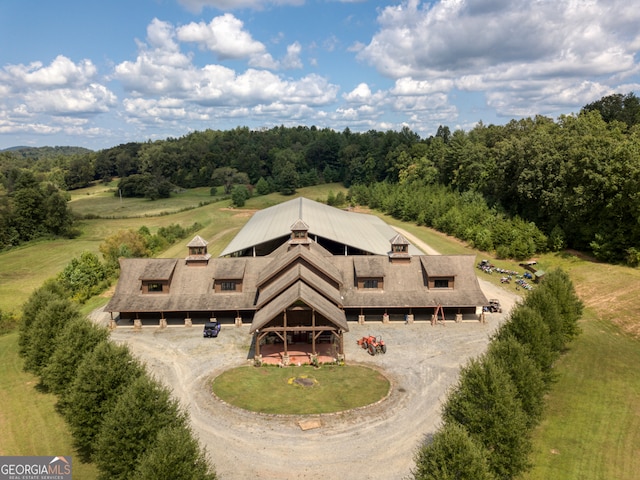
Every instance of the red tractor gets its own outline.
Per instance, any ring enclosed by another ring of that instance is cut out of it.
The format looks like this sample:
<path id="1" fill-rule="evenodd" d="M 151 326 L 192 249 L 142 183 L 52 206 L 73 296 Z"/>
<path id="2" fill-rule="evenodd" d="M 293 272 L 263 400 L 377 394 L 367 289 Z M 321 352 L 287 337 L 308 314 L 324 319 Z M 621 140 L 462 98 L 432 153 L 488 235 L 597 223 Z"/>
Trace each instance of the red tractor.
<path id="1" fill-rule="evenodd" d="M 379 353 L 386 353 L 386 345 L 381 337 L 376 337 L 372 335 L 363 337 L 357 341 L 358 345 L 359 345 L 366 350 L 372 355 L 375 355 Z"/>

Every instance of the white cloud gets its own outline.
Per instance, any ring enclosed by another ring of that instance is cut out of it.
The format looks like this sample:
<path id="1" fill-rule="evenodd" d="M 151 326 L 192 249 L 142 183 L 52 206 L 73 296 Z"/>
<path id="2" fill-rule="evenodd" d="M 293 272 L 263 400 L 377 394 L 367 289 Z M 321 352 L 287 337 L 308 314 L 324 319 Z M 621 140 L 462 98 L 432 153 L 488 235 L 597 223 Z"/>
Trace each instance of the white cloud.
<path id="1" fill-rule="evenodd" d="M 487 96 L 487 105 L 506 116 L 532 116 L 547 111 L 566 111 L 568 107 L 576 105 L 584 105 L 596 99 L 615 93 L 610 87 L 596 82 L 585 80 L 559 79 L 553 82 L 528 82 L 524 81 L 513 84 L 509 90 L 488 91 Z"/>
<path id="2" fill-rule="evenodd" d="M 426 95 L 438 92 L 445 92 L 450 91 L 454 84 L 452 80 L 448 79 L 437 79 L 432 81 L 428 80 L 414 80 L 411 76 L 397 79 L 394 86 L 390 91 L 393 95 Z"/>
<path id="3" fill-rule="evenodd" d="M 453 87 L 470 91 L 486 91 L 489 104 L 505 114 L 532 110 L 523 108 L 528 102 L 531 107 L 565 105 L 572 99 L 591 101 L 621 78 L 638 73 L 635 56 L 640 40 L 640 11 L 622 0 L 573 0 L 568 2 L 488 0 L 443 0 L 431 3 L 409 0 L 382 9 L 378 18 L 380 28 L 367 45 L 359 50 L 358 58 L 372 65 L 385 76 L 396 79 L 396 86 L 389 92 L 398 95 L 416 95 L 450 91 Z M 560 89 L 548 88 L 552 81 L 577 91 L 570 95 Z M 599 78 L 599 82 L 583 83 L 584 78 Z M 535 101 L 545 95 L 552 95 L 546 101 Z M 528 83 L 527 88 L 521 89 L 522 82 Z M 516 102 L 511 109 L 511 100 Z"/>
<path id="4" fill-rule="evenodd" d="M 116 105 L 116 96 L 104 86 L 99 84 L 94 83 L 78 89 L 62 88 L 54 90 L 35 90 L 24 94 L 23 99 L 33 112 L 42 112 L 54 115 L 66 115 L 89 114 L 103 113 L 108 111 Z"/>
<path id="5" fill-rule="evenodd" d="M 213 18 L 208 25 L 203 22 L 187 24 L 177 29 L 177 40 L 184 42 L 194 42 L 216 54 L 220 60 L 229 59 L 249 58 L 256 55 L 263 55 L 267 48 L 260 42 L 253 39 L 250 34 L 243 29 L 243 22 L 229 13 Z"/>
<path id="6" fill-rule="evenodd" d="M 96 68 L 90 60 L 83 60 L 77 64 L 74 63 L 68 58 L 59 54 L 48 66 L 44 66 L 41 62 L 33 62 L 28 65 L 6 65 L 0 75 L 0 82 L 11 85 L 13 90 L 35 88 L 52 88 L 77 85 L 84 85 L 88 82 L 95 76 L 97 72 Z"/>
<path id="7" fill-rule="evenodd" d="M 48 66 L 40 62 L 33 62 L 28 65 L 7 65 L 0 72 L 0 91 L 2 95 L 0 102 L 0 108 L 5 111 L 8 123 L 23 121 L 34 131 L 44 131 L 36 116 L 43 114 L 59 117 L 52 122 L 61 122 L 63 117 L 84 116 L 107 112 L 117 104 L 116 95 L 104 85 L 97 81 L 97 70 L 91 61 L 85 60 L 75 63 L 65 56 L 59 55 Z"/>
<path id="8" fill-rule="evenodd" d="M 302 49 L 302 45 L 297 41 L 287 47 L 287 53 L 285 57 L 282 61 L 282 67 L 286 69 L 301 69 L 303 66 L 300 56 Z"/>
<path id="9" fill-rule="evenodd" d="M 17 134 L 21 133 L 36 134 L 54 134 L 60 132 L 63 128 L 42 123 L 19 122 L 7 121 L 0 121 L 0 134 Z"/>
<path id="10" fill-rule="evenodd" d="M 272 58 L 270 53 L 266 53 L 259 55 L 254 55 L 248 60 L 248 64 L 250 67 L 259 68 L 263 69 L 276 70 L 280 68 L 280 63 Z"/>
<path id="11" fill-rule="evenodd" d="M 281 62 L 275 62 L 259 42 L 255 42 L 233 15 L 223 15 L 209 23 L 191 24 L 175 29 L 169 23 L 153 20 L 148 29 L 148 43 L 139 43 L 139 53 L 135 60 L 122 62 L 114 68 L 114 78 L 120 81 L 131 96 L 124 100 L 124 113 L 142 121 L 147 117 L 149 122 L 171 121 L 180 118 L 201 120 L 235 115 L 241 109 L 251 115 L 263 115 L 267 112 L 285 108 L 289 115 L 302 111 L 302 106 L 309 109 L 334 102 L 339 88 L 318 75 L 309 74 L 299 78 L 285 78 L 265 68 L 274 67 L 301 68 L 301 62 L 299 58 L 302 48 L 298 41 L 288 46 L 287 54 Z M 241 73 L 222 65 L 213 63 L 196 67 L 191 57 L 180 52 L 180 41 L 196 42 L 223 56 L 245 56 L 250 67 Z M 220 32 L 233 33 L 222 41 L 217 37 Z"/>
<path id="12" fill-rule="evenodd" d="M 213 8 L 224 11 L 244 9 L 248 9 L 261 10 L 270 5 L 293 5 L 295 6 L 304 4 L 304 0 L 178 0 L 180 4 L 184 5 L 189 10 L 196 13 L 201 12 L 203 8 Z"/>
<path id="13" fill-rule="evenodd" d="M 134 98 L 135 99 L 128 98 L 123 101 L 123 105 L 126 113 L 130 116 L 136 118 L 143 119 L 147 122 L 158 123 L 163 123 L 168 120 L 186 120 L 205 121 L 211 118 L 204 109 L 199 109 L 193 108 L 184 101 L 179 99 L 171 98 L 152 99 Z"/>
<path id="14" fill-rule="evenodd" d="M 350 92 L 343 94 L 343 98 L 347 101 L 353 103 L 365 103 L 369 101 L 372 97 L 372 93 L 369 87 L 366 83 L 361 83 Z"/>
<path id="15" fill-rule="evenodd" d="M 328 83 L 326 79 L 317 75 L 308 75 L 299 79 L 286 80 L 275 74 L 263 69 L 249 68 L 243 74 L 218 64 L 209 64 L 202 67 L 195 66 L 190 57 L 180 52 L 175 39 L 205 42 L 210 42 L 211 24 L 202 29 L 204 24 L 193 24 L 188 30 L 177 31 L 164 22 L 154 20 L 147 31 L 155 39 L 148 44 L 140 44 L 139 54 L 135 61 L 125 61 L 115 67 L 114 77 L 122 82 L 123 86 L 135 96 L 152 96 L 181 98 L 197 104 L 208 105 L 234 105 L 245 101 L 250 105 L 262 102 L 307 103 L 314 105 L 327 103 L 335 98 L 338 87 Z M 289 47 L 283 64 L 293 67 L 299 66 L 300 44 L 296 42 Z M 234 51 L 248 55 L 263 52 L 263 47 L 238 48 Z M 224 24 L 239 26 L 232 17 L 224 16 Z M 275 65 L 271 58 L 262 56 L 263 64 Z"/>
<path id="16" fill-rule="evenodd" d="M 134 62 L 126 61 L 116 65 L 113 76 L 122 82 L 124 88 L 137 94 L 161 94 L 167 91 L 185 89 L 190 88 L 189 73 L 193 69 L 191 57 L 182 53 L 175 39 L 175 30 L 170 23 L 154 19 L 147 28 L 147 39 L 149 46 L 139 41 L 139 54 Z"/>

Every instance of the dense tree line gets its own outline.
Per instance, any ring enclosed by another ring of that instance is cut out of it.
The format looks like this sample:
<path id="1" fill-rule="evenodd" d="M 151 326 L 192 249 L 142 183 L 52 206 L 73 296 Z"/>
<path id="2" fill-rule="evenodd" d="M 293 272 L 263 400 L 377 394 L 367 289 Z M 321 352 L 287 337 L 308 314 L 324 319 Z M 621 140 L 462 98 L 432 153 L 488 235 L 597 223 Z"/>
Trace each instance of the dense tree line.
<path id="1" fill-rule="evenodd" d="M 553 248 L 569 247 L 593 252 L 599 259 L 640 265 L 640 196 L 640 101 L 633 93 L 612 95 L 585 106 L 579 114 L 563 116 L 556 120 L 540 116 L 511 121 L 503 126 L 479 124 L 468 132 L 441 126 L 434 136 L 422 139 L 406 127 L 399 131 L 337 132 L 327 128 L 282 126 L 257 131 L 242 127 L 227 131 L 208 130 L 152 142 L 123 144 L 96 152 L 31 159 L 12 157 L 12 152 L 0 152 L 0 222 L 7 225 L 6 212 L 18 212 L 14 218 L 13 237 L 0 239 L 0 247 L 34 237 L 27 225 L 20 225 L 21 209 L 36 209 L 11 188 L 17 171 L 25 168 L 37 174 L 37 180 L 64 190 L 120 177 L 120 184 L 116 195 L 145 197 L 152 199 L 169 196 L 174 188 L 223 186 L 236 205 L 241 205 L 251 193 L 264 194 L 275 191 L 290 195 L 299 187 L 339 181 L 348 186 L 384 183 L 409 189 L 415 186 L 440 185 L 462 194 L 469 192 L 480 194 L 488 207 L 507 217 L 518 217 L 526 224 L 532 222 L 550 239 Z M 56 227 L 62 235 L 67 224 Z M 61 209 L 59 204 L 48 207 Z"/>
<path id="2" fill-rule="evenodd" d="M 80 314 L 77 305 L 55 281 L 49 281 L 33 293 L 23 307 L 23 321 L 20 328 L 19 350 L 24 359 L 24 369 L 40 377 L 42 387 L 58 396 L 57 408 L 69 425 L 78 457 L 84 462 L 94 462 L 98 468 L 100 479 L 144 479 L 167 478 L 182 480 L 212 480 L 216 478 L 214 470 L 192 432 L 186 412 L 171 395 L 169 390 L 151 377 L 125 345 L 117 345 L 108 339 L 108 330 L 96 325 Z"/>
<path id="3" fill-rule="evenodd" d="M 461 194 L 478 193 L 490 208 L 501 215 L 534 223 L 549 239 L 548 246 L 554 250 L 567 247 L 593 252 L 597 258 L 607 261 L 622 261 L 634 266 L 640 265 L 640 198 L 637 194 L 640 189 L 640 107 L 637 97 L 630 95 L 609 97 L 588 106 L 578 115 L 560 117 L 557 122 L 543 116 L 514 121 L 502 126 L 480 124 L 467 133 L 461 130 L 450 133 L 447 128 L 441 128 L 436 136 L 400 152 L 393 152 L 397 183 L 391 173 L 385 182 L 395 187 L 385 187 L 393 196 L 385 202 L 374 197 L 373 202 L 384 206 L 384 210 L 400 218 L 407 217 L 424 224 L 430 224 L 429 212 L 438 208 L 426 206 L 416 196 L 425 195 L 425 186 L 444 186 Z M 458 230 L 455 225 L 459 212 L 451 212 L 445 220 L 445 229 Z M 453 233 L 468 241 L 469 232 Z M 487 243 L 486 234 L 478 246 Z"/>
<path id="4" fill-rule="evenodd" d="M 0 249 L 17 245 L 23 242 L 47 236 L 59 236 L 72 237 L 78 234 L 73 227 L 74 218 L 70 209 L 67 204 L 67 193 L 59 189 L 52 182 L 39 182 L 33 171 L 26 169 L 15 169 L 10 171 L 0 184 Z"/>
<path id="5" fill-rule="evenodd" d="M 526 222 L 517 216 L 512 217 L 496 207 L 489 207 L 484 199 L 479 193 L 470 191 L 461 193 L 439 184 L 424 184 L 420 181 L 409 181 L 394 184 L 385 182 L 373 184 L 369 186 L 357 185 L 351 187 L 349 195 L 352 202 L 367 205 L 402 220 L 430 227 L 463 240 L 473 247 L 488 252 L 495 253 L 500 258 L 526 259 L 537 253 L 548 249 L 559 250 L 562 245 L 552 243 L 555 237 L 549 238 L 540 231 L 533 222 Z"/>
<path id="6" fill-rule="evenodd" d="M 486 353 L 469 361 L 461 370 L 458 382 L 450 392 L 442 407 L 443 424 L 428 442 L 417 450 L 413 475 L 415 480 L 500 479 L 514 479 L 528 469 L 531 449 L 530 432 L 540 421 L 544 405 L 544 396 L 554 379 L 553 364 L 579 332 L 578 321 L 582 313 L 583 307 L 567 274 L 560 269 L 548 273 L 539 287 L 531 292 L 514 309 L 493 337 Z"/>

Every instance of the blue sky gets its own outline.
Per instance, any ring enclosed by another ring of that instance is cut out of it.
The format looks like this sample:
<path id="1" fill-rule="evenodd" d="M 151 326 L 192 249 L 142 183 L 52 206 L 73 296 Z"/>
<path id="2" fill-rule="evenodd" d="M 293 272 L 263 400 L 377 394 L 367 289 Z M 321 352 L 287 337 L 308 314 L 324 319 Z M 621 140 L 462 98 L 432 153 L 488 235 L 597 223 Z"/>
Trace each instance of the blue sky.
<path id="1" fill-rule="evenodd" d="M 581 107 L 608 94 L 634 92 L 639 95 L 640 8 L 627 0 L 446 0 L 428 2 L 379 0 L 4 0 L 0 4 L 0 149 L 13 146 L 76 145 L 98 150 L 127 142 L 179 137 L 195 130 L 307 125 L 357 131 L 399 129 L 405 125 L 424 138 L 435 133 L 439 125 L 469 130 L 478 122 L 503 124 L 511 119 L 540 114 L 554 117 L 578 112 Z"/>

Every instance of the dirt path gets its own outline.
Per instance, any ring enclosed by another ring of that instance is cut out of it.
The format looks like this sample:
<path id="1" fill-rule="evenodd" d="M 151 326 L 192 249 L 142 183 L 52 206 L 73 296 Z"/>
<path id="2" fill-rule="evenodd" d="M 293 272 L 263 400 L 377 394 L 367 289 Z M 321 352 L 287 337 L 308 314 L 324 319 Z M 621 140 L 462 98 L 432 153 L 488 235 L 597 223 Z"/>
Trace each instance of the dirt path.
<path id="1" fill-rule="evenodd" d="M 410 325 L 369 322 L 365 325 L 349 324 L 350 330 L 345 336 L 346 361 L 372 365 L 382 369 L 392 382 L 390 397 L 379 404 L 356 411 L 313 417 L 321 422 L 319 428 L 302 430 L 299 423 L 304 417 L 258 415 L 234 408 L 215 400 L 208 389 L 209 380 L 229 367 L 250 363 L 247 357 L 250 344 L 249 326 L 225 326 L 217 339 L 202 339 L 200 327 L 172 327 L 162 330 L 156 327 L 145 327 L 138 333 L 127 327 L 119 327 L 110 334 L 115 341 L 128 344 L 154 375 L 168 385 L 190 414 L 194 429 L 207 449 L 221 479 L 305 479 L 309 480 L 346 479 L 400 479 L 408 476 L 414 463 L 414 453 L 422 441 L 436 430 L 440 420 L 440 407 L 449 387 L 456 381 L 460 365 L 485 350 L 490 335 L 503 319 L 502 315 L 490 314 L 485 325 L 476 322 L 433 326 L 426 322 Z M 368 334 L 383 335 L 389 347 L 387 354 L 371 357 L 356 344 L 356 339 Z M 492 284 L 480 281 L 487 298 L 501 298 L 506 313 L 518 298 Z M 96 321 L 105 322 L 105 313 L 95 312 Z"/>

